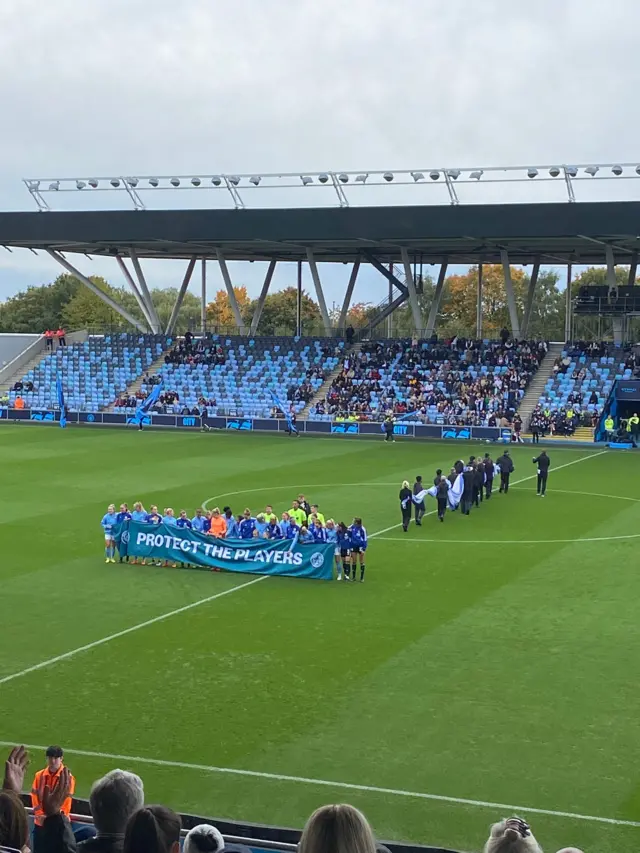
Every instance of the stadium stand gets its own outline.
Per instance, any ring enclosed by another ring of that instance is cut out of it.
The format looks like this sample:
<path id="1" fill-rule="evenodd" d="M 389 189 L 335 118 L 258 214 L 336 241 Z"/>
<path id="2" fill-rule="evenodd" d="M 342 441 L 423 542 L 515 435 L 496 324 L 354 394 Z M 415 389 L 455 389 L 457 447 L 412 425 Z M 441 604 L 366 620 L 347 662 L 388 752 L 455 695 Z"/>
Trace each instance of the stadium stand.
<path id="1" fill-rule="evenodd" d="M 276 337 L 268 338 L 234 338 L 215 335 L 181 342 L 165 355 L 165 362 L 158 374 L 164 386 L 163 397 L 164 410 L 179 413 L 186 409 L 206 409 L 209 415 L 268 417 L 275 414 L 271 391 L 275 392 L 283 402 L 288 401 L 299 415 L 324 381 L 325 376 L 335 368 L 345 344 L 334 339 Z M 155 377 L 150 377 L 140 385 L 144 396 L 150 392 Z"/>
<path id="2" fill-rule="evenodd" d="M 117 398 L 137 376 L 141 375 L 166 347 L 170 342 L 164 336 L 123 334 L 100 336 L 89 336 L 86 341 L 59 348 L 45 356 L 19 380 L 17 387 L 9 391 L 9 404 L 13 406 L 17 397 L 21 397 L 26 407 L 38 410 L 57 408 L 56 382 L 59 375 L 62 380 L 67 408 L 71 411 L 101 411 Z"/>
<path id="3" fill-rule="evenodd" d="M 28 347 L 38 342 L 42 336 L 35 334 L 0 334 L 0 370 L 5 368 Z"/>
<path id="4" fill-rule="evenodd" d="M 324 401 L 314 404 L 308 417 L 320 420 L 343 418 L 362 420 L 379 420 L 391 409 L 396 415 L 408 415 L 407 422 L 487 426 L 500 424 L 501 420 L 511 421 L 528 384 L 546 353 L 548 345 L 544 342 L 478 341 L 456 338 L 444 342 L 391 340 L 362 344 L 360 351 L 346 354 L 342 370 L 333 381 Z"/>
<path id="5" fill-rule="evenodd" d="M 590 440 L 593 429 L 612 389 L 615 379 L 631 379 L 637 372 L 635 357 L 630 350 L 604 343 L 589 343 L 579 342 L 564 348 L 554 363 L 551 376 L 547 379 L 544 389 L 532 414 L 530 424 L 534 419 L 540 422 L 545 431 L 555 435 L 573 436 L 581 428 L 588 428 Z"/>

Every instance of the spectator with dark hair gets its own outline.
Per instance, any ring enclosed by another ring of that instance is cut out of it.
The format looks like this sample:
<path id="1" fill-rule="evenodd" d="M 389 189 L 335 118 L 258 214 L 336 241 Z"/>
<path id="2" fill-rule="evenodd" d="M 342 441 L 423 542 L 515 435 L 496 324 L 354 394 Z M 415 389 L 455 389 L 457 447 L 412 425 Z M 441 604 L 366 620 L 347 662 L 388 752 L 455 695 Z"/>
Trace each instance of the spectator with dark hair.
<path id="1" fill-rule="evenodd" d="M 5 850 L 29 852 L 29 828 L 25 809 L 18 794 L 11 790 L 1 790 L 0 795 L 0 849 Z"/>
<path id="2" fill-rule="evenodd" d="M 108 773 L 93 784 L 90 795 L 90 805 L 97 836 L 78 844 L 78 853 L 119 853 L 123 850 L 125 831 L 129 818 L 144 805 L 144 788 L 141 778 L 132 773 L 117 769 Z"/>
<path id="3" fill-rule="evenodd" d="M 154 805 L 141 808 L 131 816 L 127 824 L 124 839 L 124 853 L 180 853 L 180 839 L 181 821 L 180 816 L 170 809 L 159 805 Z"/>
<path id="4" fill-rule="evenodd" d="M 31 794 L 32 806 L 34 810 L 35 837 L 39 827 L 43 826 L 46 815 L 43 804 L 43 795 L 47 790 L 52 791 L 59 788 L 62 777 L 69 780 L 69 790 L 68 795 L 60 805 L 60 812 L 68 818 L 71 811 L 72 798 L 75 788 L 75 779 L 66 769 L 63 762 L 64 752 L 60 746 L 49 746 L 46 751 L 47 767 L 36 773 L 32 787 Z"/>

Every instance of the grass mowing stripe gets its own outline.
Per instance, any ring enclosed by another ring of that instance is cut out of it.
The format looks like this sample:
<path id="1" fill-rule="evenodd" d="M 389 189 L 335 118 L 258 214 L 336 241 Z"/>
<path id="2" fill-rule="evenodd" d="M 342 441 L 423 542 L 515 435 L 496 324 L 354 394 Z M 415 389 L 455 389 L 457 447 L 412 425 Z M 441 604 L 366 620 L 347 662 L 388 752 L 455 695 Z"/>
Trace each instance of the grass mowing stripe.
<path id="1" fill-rule="evenodd" d="M 267 579 L 270 575 L 264 575 L 191 603 L 135 625 L 57 656 L 48 659 L 0 679 L 0 686 L 31 673 L 42 669 L 73 657 L 82 652 L 87 651 L 105 644 L 111 641 L 127 635 L 220 598 Z"/>
<path id="2" fill-rule="evenodd" d="M 111 753 L 75 749 L 65 746 L 65 751 L 70 754 L 85 757 L 111 760 L 204 772 L 258 778 L 276 781 L 342 789 L 441 802 L 457 805 L 508 811 L 521 814 L 537 814 L 583 821 L 640 828 L 640 822 L 628 820 L 516 805 L 412 791 L 305 777 L 200 764 Z M 29 749 L 45 750 L 46 746 L 35 744 L 22 744 Z M 15 743 L 8 741 L 0 741 L 1 746 L 14 747 Z"/>

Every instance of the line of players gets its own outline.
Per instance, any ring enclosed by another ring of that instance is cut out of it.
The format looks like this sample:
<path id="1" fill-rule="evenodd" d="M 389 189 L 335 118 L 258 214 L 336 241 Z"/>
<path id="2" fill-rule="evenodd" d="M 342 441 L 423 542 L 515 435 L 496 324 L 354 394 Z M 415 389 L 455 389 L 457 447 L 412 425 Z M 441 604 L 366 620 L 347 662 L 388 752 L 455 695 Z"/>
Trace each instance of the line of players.
<path id="1" fill-rule="evenodd" d="M 117 514 L 114 503 L 110 505 L 101 521 L 105 539 L 105 563 L 115 563 L 116 542 L 114 536 L 114 527 L 127 520 L 148 524 L 164 524 L 193 530 L 220 539 L 235 539 L 246 540 L 258 538 L 273 540 L 289 540 L 301 545 L 320 543 L 334 545 L 334 551 L 337 580 L 355 581 L 360 567 L 360 582 L 364 582 L 366 566 L 365 558 L 368 542 L 367 532 L 360 517 L 355 517 L 349 527 L 342 521 L 336 523 L 331 517 L 326 521 L 317 504 L 310 505 L 302 493 L 292 503 L 291 509 L 283 513 L 279 522 L 270 504 L 254 517 L 248 507 L 235 517 L 229 506 L 225 506 L 222 511 L 217 507 L 210 511 L 198 508 L 190 520 L 186 510 L 181 510 L 178 518 L 170 507 L 164 509 L 164 513 L 160 514 L 155 504 L 147 512 L 141 502 L 135 502 L 131 513 L 126 503 L 121 504 Z M 119 560 L 136 563 L 136 559 L 120 555 Z M 165 561 L 164 566 L 178 566 Z M 156 565 L 162 565 L 162 561 L 156 561 Z M 147 564 L 143 558 L 140 563 Z"/>

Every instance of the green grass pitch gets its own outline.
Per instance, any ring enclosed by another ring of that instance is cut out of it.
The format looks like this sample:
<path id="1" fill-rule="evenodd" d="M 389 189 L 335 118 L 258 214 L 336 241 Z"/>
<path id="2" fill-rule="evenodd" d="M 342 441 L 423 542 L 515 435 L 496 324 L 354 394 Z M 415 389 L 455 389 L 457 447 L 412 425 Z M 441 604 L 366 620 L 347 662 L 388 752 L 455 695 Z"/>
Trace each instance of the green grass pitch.
<path id="1" fill-rule="evenodd" d="M 404 536 L 399 526 L 371 539 L 365 585 L 268 578 L 14 678 L 24 670 L 251 580 L 246 576 L 104 563 L 100 520 L 108 503 L 134 500 L 192 510 L 206 500 L 259 511 L 270 501 L 281 513 L 300 489 L 336 520 L 361 515 L 370 535 L 399 523 L 399 483 L 420 473 L 429 482 L 436 467 L 448 468 L 459 454 L 485 452 L 486 445 L 320 439 L 273 436 L 5 426 L 0 431 L 2 482 L 0 586 L 0 737 L 3 743 L 64 744 L 82 796 L 96 777 L 116 765 L 137 771 L 145 780 L 147 799 L 213 816 L 297 826 L 322 802 L 349 801 L 365 810 L 380 837 L 480 850 L 488 824 L 507 812 L 488 803 L 517 805 L 548 850 L 572 843 L 602 853 L 640 848 L 640 813 L 640 605 L 640 492 L 640 456 L 585 449 L 550 449 L 552 468 L 547 499 L 536 498 L 531 446 L 514 449 L 514 481 L 529 478 L 465 518 L 455 512 L 440 525 L 433 515 Z M 611 824 L 531 809 L 614 819 Z M 256 775 L 230 774 L 223 769 L 254 771 Z"/>

